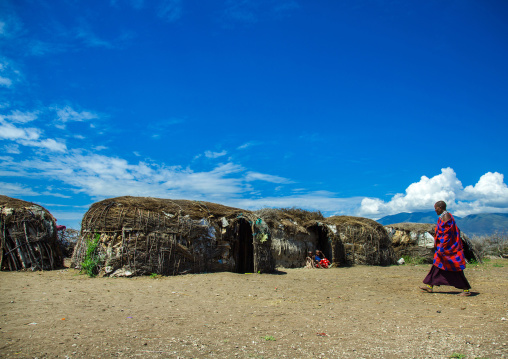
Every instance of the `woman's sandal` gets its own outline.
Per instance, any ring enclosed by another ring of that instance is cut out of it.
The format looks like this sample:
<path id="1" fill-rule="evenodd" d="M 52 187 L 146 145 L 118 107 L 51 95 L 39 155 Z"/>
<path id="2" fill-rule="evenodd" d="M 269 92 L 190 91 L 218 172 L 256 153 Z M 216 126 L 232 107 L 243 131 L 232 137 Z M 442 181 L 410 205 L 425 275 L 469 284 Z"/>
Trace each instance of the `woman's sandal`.
<path id="1" fill-rule="evenodd" d="M 421 286 L 423 287 L 418 287 L 423 291 L 429 293 L 433 293 L 433 289 L 426 286 L 425 287 Z"/>

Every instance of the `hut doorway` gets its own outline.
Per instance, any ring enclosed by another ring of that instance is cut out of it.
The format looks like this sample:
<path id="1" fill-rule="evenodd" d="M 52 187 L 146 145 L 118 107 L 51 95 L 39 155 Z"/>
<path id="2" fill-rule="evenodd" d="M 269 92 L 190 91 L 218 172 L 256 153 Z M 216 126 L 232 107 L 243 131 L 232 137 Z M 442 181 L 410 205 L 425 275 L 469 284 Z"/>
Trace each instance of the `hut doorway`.
<path id="1" fill-rule="evenodd" d="M 318 250 L 322 251 L 327 259 L 331 260 L 332 262 L 334 258 L 332 250 L 332 246 L 329 240 L 325 228 L 316 225 L 309 228 L 309 229 L 316 237 L 316 248 L 312 251 Z"/>
<path id="2" fill-rule="evenodd" d="M 241 219 L 239 222 L 239 226 L 237 234 L 238 235 L 237 242 L 238 243 L 236 251 L 236 273 L 250 273 L 254 272 L 254 251 L 252 230 L 250 225 L 247 220 Z"/>

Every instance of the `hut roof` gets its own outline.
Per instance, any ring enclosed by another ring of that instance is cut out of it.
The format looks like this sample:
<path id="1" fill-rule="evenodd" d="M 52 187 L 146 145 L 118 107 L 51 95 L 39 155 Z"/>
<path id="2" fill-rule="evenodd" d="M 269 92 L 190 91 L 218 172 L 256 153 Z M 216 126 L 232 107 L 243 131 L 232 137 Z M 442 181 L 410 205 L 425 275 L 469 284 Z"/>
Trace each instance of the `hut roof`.
<path id="1" fill-rule="evenodd" d="M 124 225 L 142 218 L 146 218 L 147 223 L 152 220 L 157 221 L 161 215 L 167 220 L 176 217 L 180 217 L 187 216 L 192 219 L 213 218 L 218 219 L 224 217 L 228 219 L 241 216 L 251 218 L 256 218 L 253 213 L 245 210 L 204 201 L 180 200 L 164 199 L 148 197 L 140 197 L 124 196 L 104 200 L 93 204 L 84 216 L 82 223 L 82 228 L 101 228 L 105 230 L 115 230 L 120 228 Z"/>
<path id="2" fill-rule="evenodd" d="M 384 228 L 382 225 L 375 221 L 367 218 L 350 216 L 332 216 L 327 218 L 326 217 L 326 222 L 336 225 L 340 227 L 362 227 L 369 230 L 376 231 L 380 231 L 384 232 Z"/>
<path id="3" fill-rule="evenodd" d="M 296 208 L 264 208 L 253 212 L 258 216 L 268 223 L 271 227 L 282 227 L 286 230 L 289 230 L 293 232 L 300 232 L 307 233 L 307 227 L 313 224 L 317 221 L 323 221 L 324 218 L 320 211 L 312 211 Z"/>
<path id="4" fill-rule="evenodd" d="M 50 218 L 54 218 L 47 209 L 40 205 L 30 202 L 14 198 L 9 197 L 4 195 L 0 195 L 0 208 L 8 208 L 17 210 L 21 209 L 30 210 L 30 209 L 40 211 Z"/>
<path id="5" fill-rule="evenodd" d="M 35 205 L 34 203 L 14 198 L 9 197 L 4 195 L 0 195 L 0 207 L 5 207 L 17 209 L 22 208 L 29 207 Z M 40 207 L 42 206 L 36 205 Z"/>

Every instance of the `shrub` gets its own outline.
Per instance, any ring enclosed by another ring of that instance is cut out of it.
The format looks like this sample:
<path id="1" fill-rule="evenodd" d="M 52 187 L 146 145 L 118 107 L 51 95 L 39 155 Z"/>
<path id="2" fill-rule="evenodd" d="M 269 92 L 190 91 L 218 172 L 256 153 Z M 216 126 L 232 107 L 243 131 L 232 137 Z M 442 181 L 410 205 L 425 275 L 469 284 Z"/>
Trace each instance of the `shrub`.
<path id="1" fill-rule="evenodd" d="M 426 260 L 424 257 L 420 257 L 416 256 L 415 257 L 407 255 L 403 255 L 402 257 L 407 265 L 419 265 L 426 264 Z"/>
<path id="2" fill-rule="evenodd" d="M 487 255 L 507 257 L 508 255 L 508 233 L 496 233 L 488 236 L 486 235 L 481 236 L 473 235 L 470 240 L 473 246 L 478 252 L 482 258 Z"/>
<path id="3" fill-rule="evenodd" d="M 100 238 L 100 234 L 96 233 L 95 236 L 87 241 L 87 248 L 85 257 L 81 265 L 82 269 L 88 276 L 93 277 L 97 276 L 100 270 L 99 264 L 101 260 L 101 256 L 100 255 L 98 249 Z"/>

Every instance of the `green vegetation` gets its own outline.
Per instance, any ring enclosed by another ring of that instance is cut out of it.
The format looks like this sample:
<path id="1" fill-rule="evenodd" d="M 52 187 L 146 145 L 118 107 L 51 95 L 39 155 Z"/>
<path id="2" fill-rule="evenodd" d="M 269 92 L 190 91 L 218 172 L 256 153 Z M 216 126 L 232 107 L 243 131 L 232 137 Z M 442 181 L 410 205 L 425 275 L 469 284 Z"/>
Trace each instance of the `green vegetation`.
<path id="1" fill-rule="evenodd" d="M 261 338 L 267 341 L 276 341 L 276 340 L 273 336 L 269 336 L 267 335 L 263 337 L 261 337 Z"/>
<path id="2" fill-rule="evenodd" d="M 504 259 L 500 258 L 498 259 L 484 258 L 481 263 L 478 262 L 473 260 L 467 263 L 467 267 L 474 267 L 487 268 L 491 267 L 498 268 L 502 268 L 504 267 L 506 262 Z"/>
<path id="3" fill-rule="evenodd" d="M 462 359 L 466 357 L 466 355 L 457 353 L 453 353 L 449 358 L 451 358 Z"/>
<path id="4" fill-rule="evenodd" d="M 95 277 L 98 275 L 100 268 L 99 264 L 101 260 L 101 258 L 98 252 L 98 248 L 100 239 L 100 234 L 96 233 L 95 236 L 87 241 L 87 248 L 85 257 L 81 265 L 83 271 L 90 277 Z"/>
<path id="5" fill-rule="evenodd" d="M 155 279 L 159 278 L 160 276 L 159 274 L 155 273 L 151 273 L 150 276 L 150 278 Z"/>
<path id="6" fill-rule="evenodd" d="M 415 257 L 407 255 L 403 255 L 402 257 L 407 265 L 422 265 L 426 263 L 425 258 L 423 257 Z"/>
<path id="7" fill-rule="evenodd" d="M 466 267 L 475 266 L 477 266 L 483 263 L 480 263 L 473 259 L 473 260 L 470 261 L 466 263 Z"/>

